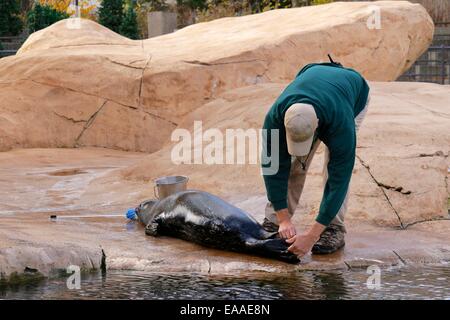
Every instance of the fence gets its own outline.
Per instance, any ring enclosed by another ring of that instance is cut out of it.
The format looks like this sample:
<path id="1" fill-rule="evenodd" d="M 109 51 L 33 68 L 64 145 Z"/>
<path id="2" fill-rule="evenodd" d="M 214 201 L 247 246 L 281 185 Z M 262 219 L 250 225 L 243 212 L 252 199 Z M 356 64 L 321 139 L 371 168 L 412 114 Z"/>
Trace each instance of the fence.
<path id="1" fill-rule="evenodd" d="M 0 50 L 0 58 L 2 58 L 8 56 L 15 55 L 17 51 L 15 50 Z"/>
<path id="2" fill-rule="evenodd" d="M 426 52 L 417 60 L 409 70 L 398 79 L 400 81 L 411 81 L 430 82 L 442 84 L 450 84 L 450 28 L 448 27 L 437 26 L 433 42 Z"/>
<path id="3" fill-rule="evenodd" d="M 23 43 L 26 37 L 20 36 L 16 37 L 0 37 L 0 42 L 4 50 L 0 50 L 0 58 L 7 56 L 14 55 Z"/>
<path id="4" fill-rule="evenodd" d="M 404 74 L 397 81 L 411 81 L 430 82 L 442 84 L 450 84 L 450 46 L 444 45 L 438 46 L 430 46 L 425 54 L 415 62 L 413 66 Z"/>

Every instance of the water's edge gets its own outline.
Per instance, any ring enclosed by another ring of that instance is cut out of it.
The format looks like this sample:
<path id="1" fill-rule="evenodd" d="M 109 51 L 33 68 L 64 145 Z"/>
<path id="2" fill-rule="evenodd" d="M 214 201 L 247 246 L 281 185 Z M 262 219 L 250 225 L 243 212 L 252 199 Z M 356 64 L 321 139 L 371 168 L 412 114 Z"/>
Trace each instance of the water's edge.
<path id="1" fill-rule="evenodd" d="M 74 287 L 76 283 L 69 275 L 61 273 L 56 276 L 19 284 L 0 284 L 0 299 L 181 299 L 260 299 L 264 300 L 283 299 L 450 299 L 450 290 L 447 286 L 450 279 L 450 269 L 448 265 L 423 266 L 406 266 L 380 269 L 378 283 L 371 278 L 375 273 L 368 273 L 364 270 L 348 272 L 344 271 L 306 271 L 289 274 L 281 274 L 221 275 L 213 275 L 194 273 L 165 273 L 113 270 L 81 273 L 79 288 Z"/>

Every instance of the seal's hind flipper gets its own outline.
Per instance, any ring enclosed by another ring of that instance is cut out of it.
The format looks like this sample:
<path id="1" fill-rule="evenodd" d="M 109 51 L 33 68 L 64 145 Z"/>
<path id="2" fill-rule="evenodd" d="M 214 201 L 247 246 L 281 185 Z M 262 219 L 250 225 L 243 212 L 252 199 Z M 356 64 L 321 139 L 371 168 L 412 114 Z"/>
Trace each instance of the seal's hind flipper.
<path id="1" fill-rule="evenodd" d="M 274 239 L 258 240 L 254 239 L 246 241 L 246 244 L 250 252 L 259 255 L 278 259 L 290 263 L 299 263 L 300 261 L 295 254 L 292 253 L 287 250 L 289 246 L 284 239 L 278 238 Z"/>

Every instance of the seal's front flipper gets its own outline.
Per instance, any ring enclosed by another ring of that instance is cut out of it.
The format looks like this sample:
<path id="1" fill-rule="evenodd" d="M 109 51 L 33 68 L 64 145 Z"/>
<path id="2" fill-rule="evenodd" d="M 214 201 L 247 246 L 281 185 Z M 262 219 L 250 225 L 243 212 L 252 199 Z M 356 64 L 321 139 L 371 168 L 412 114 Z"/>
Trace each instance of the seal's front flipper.
<path id="1" fill-rule="evenodd" d="M 246 244 L 250 252 L 259 255 L 278 259 L 290 263 L 299 263 L 300 261 L 295 254 L 292 253 L 287 250 L 289 246 L 284 239 L 278 238 L 274 239 L 258 240 L 254 239 L 246 241 Z"/>
<path id="2" fill-rule="evenodd" d="M 158 223 L 154 221 L 151 221 L 146 225 L 145 230 L 145 234 L 148 235 L 153 236 L 157 236 L 158 232 L 158 228 L 159 224 Z"/>
<path id="3" fill-rule="evenodd" d="M 279 238 L 279 233 L 277 232 L 270 232 L 264 230 L 264 228 L 261 232 L 261 238 L 259 239 L 274 239 Z"/>

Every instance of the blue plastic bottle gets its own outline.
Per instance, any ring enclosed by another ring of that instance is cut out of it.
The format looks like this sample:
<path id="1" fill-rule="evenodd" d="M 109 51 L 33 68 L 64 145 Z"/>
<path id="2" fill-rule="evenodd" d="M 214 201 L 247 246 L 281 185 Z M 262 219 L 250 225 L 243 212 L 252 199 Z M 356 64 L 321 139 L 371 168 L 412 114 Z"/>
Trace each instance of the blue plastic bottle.
<path id="1" fill-rule="evenodd" d="M 132 209 L 128 209 L 126 213 L 126 218 L 132 220 L 136 220 L 137 218 L 136 212 L 135 208 L 130 208 Z"/>

